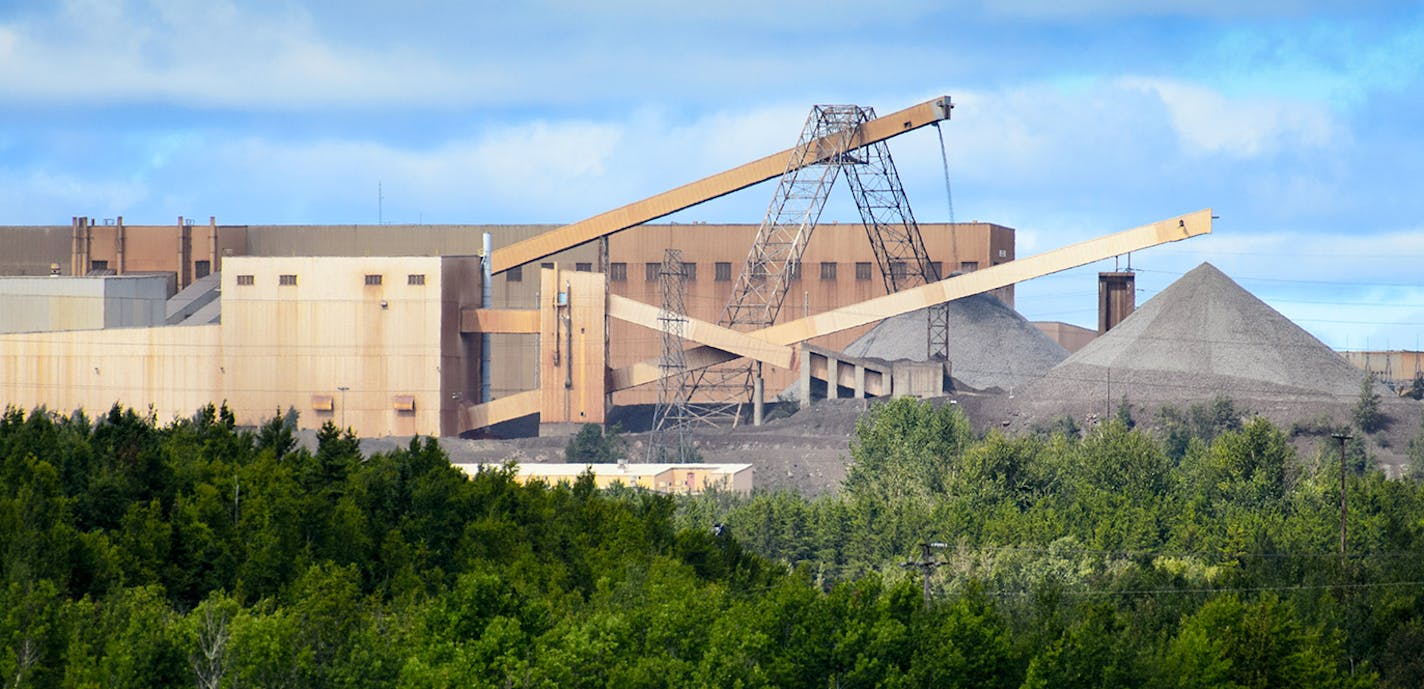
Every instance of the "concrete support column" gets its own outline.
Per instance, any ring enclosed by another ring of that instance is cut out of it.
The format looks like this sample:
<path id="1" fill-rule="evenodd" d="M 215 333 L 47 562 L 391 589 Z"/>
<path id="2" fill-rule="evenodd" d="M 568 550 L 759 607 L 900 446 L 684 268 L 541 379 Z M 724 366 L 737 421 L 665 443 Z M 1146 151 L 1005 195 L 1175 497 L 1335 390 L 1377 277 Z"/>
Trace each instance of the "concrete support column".
<path id="1" fill-rule="evenodd" d="M 764 417 L 764 382 L 761 372 L 760 362 L 757 365 L 757 371 L 753 383 L 753 422 L 754 426 L 758 426 L 762 425 Z"/>
<path id="2" fill-rule="evenodd" d="M 838 399 L 838 366 L 839 363 L 835 357 L 827 355 L 827 399 Z"/>
<path id="3" fill-rule="evenodd" d="M 802 347 L 800 351 L 800 365 L 799 398 L 800 409 L 806 409 L 810 407 L 811 403 L 811 392 L 812 388 L 811 383 L 812 378 L 811 373 L 811 359 L 813 355 L 807 348 Z"/>
<path id="4" fill-rule="evenodd" d="M 865 398 L 865 385 L 866 371 L 863 365 L 858 364 L 854 366 L 854 398 L 861 399 Z"/>

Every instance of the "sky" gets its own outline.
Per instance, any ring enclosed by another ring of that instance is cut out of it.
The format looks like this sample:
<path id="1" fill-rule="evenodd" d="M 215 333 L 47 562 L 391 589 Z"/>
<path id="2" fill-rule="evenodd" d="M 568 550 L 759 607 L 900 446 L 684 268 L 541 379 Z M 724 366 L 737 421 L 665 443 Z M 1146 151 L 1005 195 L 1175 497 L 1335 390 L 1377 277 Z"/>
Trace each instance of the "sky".
<path id="1" fill-rule="evenodd" d="M 145 224 L 216 215 L 219 224 L 570 223 L 792 146 L 813 104 L 855 103 L 887 113 L 947 94 L 957 106 L 943 128 L 950 194 L 935 128 L 925 128 L 889 141 L 915 215 L 922 222 L 981 220 L 1014 227 L 1020 257 L 1207 207 L 1218 214 L 1214 234 L 1133 254 L 1140 304 L 1202 261 L 1210 261 L 1259 297 L 1336 349 L 1421 349 L 1424 337 L 1424 3 L 1188 0 L 812 1 L 676 3 L 637 0 L 490 2 L 335 0 L 0 0 L 0 225 L 66 225 L 75 214 Z M 1028 318 L 1096 326 L 1096 271 L 1128 265 L 1124 258 L 1026 282 L 1017 287 L 1017 308 Z M 672 221 L 759 222 L 773 193 L 769 182 L 668 217 Z M 822 221 L 858 218 L 844 185 L 829 202 Z"/>

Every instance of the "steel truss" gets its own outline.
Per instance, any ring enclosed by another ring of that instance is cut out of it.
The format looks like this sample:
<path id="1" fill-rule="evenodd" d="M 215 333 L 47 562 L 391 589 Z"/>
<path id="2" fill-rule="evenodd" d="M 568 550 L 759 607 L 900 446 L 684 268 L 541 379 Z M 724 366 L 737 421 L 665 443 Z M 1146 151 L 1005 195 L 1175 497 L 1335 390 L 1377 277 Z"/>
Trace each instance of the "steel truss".
<path id="1" fill-rule="evenodd" d="M 661 311 L 658 318 L 662 335 L 662 353 L 659 363 L 660 373 L 658 397 L 653 420 L 653 432 L 648 445 L 648 461 L 687 462 L 693 457 L 687 436 L 691 418 L 688 412 L 687 398 L 692 376 L 687 369 L 684 351 L 684 338 L 687 321 L 684 298 L 686 279 L 680 249 L 667 249 L 659 271 L 659 283 L 662 299 Z"/>
<path id="2" fill-rule="evenodd" d="M 883 141 L 861 146 L 860 125 L 875 118 L 874 109 L 851 105 L 820 105 L 813 107 L 786 167 L 719 324 L 748 332 L 773 325 L 792 281 L 799 276 L 802 256 L 838 175 L 844 170 L 889 292 L 939 279 L 939 271 L 929 258 L 889 151 Z M 760 372 L 759 365 L 742 360 L 703 369 L 686 389 L 685 403 L 690 417 L 714 426 L 728 419 L 738 424 Z M 947 355 L 947 312 L 942 308 L 931 308 L 928 350 L 931 357 Z"/>
<path id="3" fill-rule="evenodd" d="M 845 165 L 846 179 L 850 187 L 880 269 L 888 293 L 941 280 L 941 268 L 931 261 L 887 144 L 881 140 L 856 151 L 864 158 L 855 164 Z M 948 360 L 948 305 L 941 304 L 927 309 L 927 355 L 929 359 Z M 875 118 L 873 108 L 863 108 L 863 117 L 867 120 Z"/>
<path id="4" fill-rule="evenodd" d="M 731 298 L 718 322 L 724 326 L 747 331 L 768 327 L 774 322 L 790 285 L 800 268 L 800 260 L 846 158 L 855 149 L 859 123 L 864 122 L 862 109 L 852 105 L 814 105 L 774 194 L 753 245 L 734 286 Z M 729 418 L 735 426 L 751 393 L 753 376 L 760 372 L 747 361 L 735 361 L 702 370 L 689 394 L 696 393 L 701 400 L 689 403 L 689 411 L 699 420 L 715 426 Z"/>

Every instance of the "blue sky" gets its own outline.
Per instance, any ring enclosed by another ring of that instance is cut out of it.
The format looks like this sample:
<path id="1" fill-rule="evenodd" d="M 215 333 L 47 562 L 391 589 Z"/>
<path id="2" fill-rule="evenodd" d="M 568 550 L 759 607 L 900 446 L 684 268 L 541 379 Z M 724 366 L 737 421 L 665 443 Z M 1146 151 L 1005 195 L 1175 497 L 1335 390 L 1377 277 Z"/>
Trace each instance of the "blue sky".
<path id="1" fill-rule="evenodd" d="M 812 103 L 859 103 L 887 113 L 947 93 L 958 105 L 945 129 L 957 217 L 1015 226 L 1022 256 L 1208 206 L 1220 215 L 1215 235 L 1135 254 L 1141 302 L 1205 259 L 1334 347 L 1417 349 L 1424 341 L 1424 11 L 1418 3 L 1204 0 L 941 2 L 644 2 L 639 0 L 500 2 L 371 1 L 7 0 L 0 8 L 0 224 L 66 224 L 73 214 L 151 222 L 215 215 L 221 223 L 571 222 L 792 145 Z M 890 142 L 917 217 L 940 222 L 949 216 L 937 137 L 927 128 Z M 1020 285 L 1018 307 L 1029 318 L 1094 324 L 1097 265 Z M 766 184 L 673 216 L 673 220 L 758 222 L 772 193 Z M 857 216 L 843 188 L 822 217 L 849 221 Z"/>

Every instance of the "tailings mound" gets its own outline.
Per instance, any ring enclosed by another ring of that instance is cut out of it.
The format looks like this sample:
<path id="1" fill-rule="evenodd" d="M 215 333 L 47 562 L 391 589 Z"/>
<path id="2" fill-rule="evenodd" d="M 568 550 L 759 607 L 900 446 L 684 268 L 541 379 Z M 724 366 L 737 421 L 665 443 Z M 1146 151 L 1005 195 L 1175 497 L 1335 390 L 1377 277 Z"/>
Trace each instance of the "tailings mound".
<path id="1" fill-rule="evenodd" d="M 953 376 L 958 382 L 979 390 L 995 388 L 1011 390 L 1035 380 L 1068 356 L 1068 352 L 1017 312 L 992 295 L 980 294 L 948 302 L 948 351 Z M 848 356 L 889 360 L 907 359 L 921 361 L 927 358 L 927 315 L 925 309 L 885 319 L 843 351 Z"/>
<path id="2" fill-rule="evenodd" d="M 1073 401 L 1117 402 L 1126 397 L 1134 403 L 1193 401 L 1221 395 L 1243 400 L 1350 399 L 1358 396 L 1363 373 L 1327 346 L 1244 289 L 1209 263 L 1203 263 L 1162 291 L 1117 326 L 1070 357 L 1023 391 L 1024 402 Z"/>

